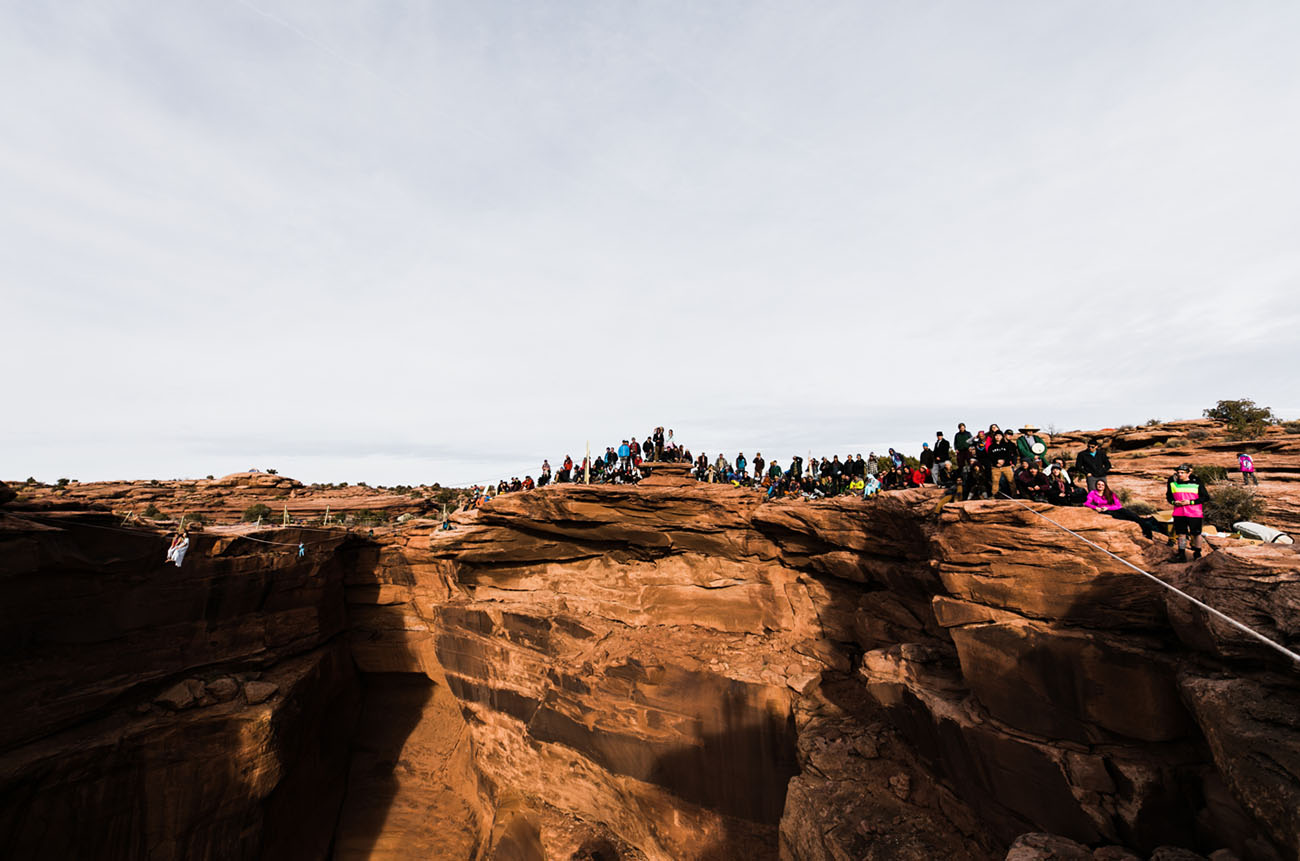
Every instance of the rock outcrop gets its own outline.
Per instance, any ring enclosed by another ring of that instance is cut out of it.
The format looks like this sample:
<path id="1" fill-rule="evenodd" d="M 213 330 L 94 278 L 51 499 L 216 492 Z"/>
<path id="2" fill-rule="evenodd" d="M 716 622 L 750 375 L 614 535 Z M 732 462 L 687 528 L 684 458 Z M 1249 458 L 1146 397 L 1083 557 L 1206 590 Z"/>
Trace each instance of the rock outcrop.
<path id="1" fill-rule="evenodd" d="M 631 487 L 562 487 L 501 496 L 447 532 L 425 518 L 362 533 L 208 530 L 196 536 L 182 568 L 162 565 L 165 538 L 102 515 L 7 508 L 0 525 L 5 715 L 0 721 L 0 842 L 33 851 L 52 839 L 59 855 L 88 854 L 77 834 L 108 835 L 98 856 L 564 858 L 990 858 L 1081 845 L 1150 856 L 1163 846 L 1273 860 L 1300 854 L 1299 670 L 1085 545 L 1013 502 L 941 503 L 935 491 L 908 491 L 881 498 L 768 503 L 746 490 L 667 480 Z M 1080 509 L 1052 510 L 1054 520 L 1228 611 L 1293 649 L 1300 641 L 1300 578 L 1294 548 L 1225 546 L 1191 567 L 1168 566 L 1136 527 Z"/>

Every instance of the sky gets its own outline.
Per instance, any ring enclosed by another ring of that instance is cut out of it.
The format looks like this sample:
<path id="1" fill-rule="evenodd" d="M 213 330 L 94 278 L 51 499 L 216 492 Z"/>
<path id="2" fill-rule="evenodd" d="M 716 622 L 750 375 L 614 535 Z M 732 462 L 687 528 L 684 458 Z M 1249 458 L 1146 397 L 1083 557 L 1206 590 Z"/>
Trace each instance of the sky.
<path id="1" fill-rule="evenodd" d="M 1195 416 L 1221 398 L 1248 398 L 1300 418 L 1300 168 L 1300 4 L 1288 2 L 616 2 L 451 2 L 4 0 L 0 15 L 0 312 L 6 418 L 0 425 L 0 478 L 196 478 L 258 466 L 308 481 L 465 484 L 536 472 L 538 465 L 667 425 L 696 452 L 852 453 L 894 445 L 910 451 L 959 422 L 1072 429 Z"/>

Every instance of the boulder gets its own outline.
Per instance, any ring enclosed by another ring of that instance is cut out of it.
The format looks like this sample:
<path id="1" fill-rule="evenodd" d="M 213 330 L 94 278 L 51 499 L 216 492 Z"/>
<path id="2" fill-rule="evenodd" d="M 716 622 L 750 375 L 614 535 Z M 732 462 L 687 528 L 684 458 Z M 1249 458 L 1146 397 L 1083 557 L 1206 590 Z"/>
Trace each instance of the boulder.
<path id="1" fill-rule="evenodd" d="M 278 685 L 268 682 L 255 681 L 245 682 L 243 689 L 246 701 L 250 704 L 256 704 L 264 702 L 276 694 L 279 690 Z"/>

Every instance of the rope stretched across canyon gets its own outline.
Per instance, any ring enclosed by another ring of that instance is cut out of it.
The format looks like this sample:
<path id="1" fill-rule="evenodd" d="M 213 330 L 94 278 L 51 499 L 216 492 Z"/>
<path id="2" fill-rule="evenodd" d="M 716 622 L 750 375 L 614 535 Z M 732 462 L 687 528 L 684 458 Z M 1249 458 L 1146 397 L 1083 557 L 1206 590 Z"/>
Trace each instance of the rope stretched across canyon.
<path id="1" fill-rule="evenodd" d="M 1050 523 L 1065 532 L 1114 559 L 1132 570 L 1194 604 L 1215 617 L 1289 658 L 1300 665 L 1300 655 L 1169 583 L 1131 563 L 1114 553 L 1066 527 L 1020 501 L 1004 493 L 999 495 L 1019 505 L 1026 510 Z"/>

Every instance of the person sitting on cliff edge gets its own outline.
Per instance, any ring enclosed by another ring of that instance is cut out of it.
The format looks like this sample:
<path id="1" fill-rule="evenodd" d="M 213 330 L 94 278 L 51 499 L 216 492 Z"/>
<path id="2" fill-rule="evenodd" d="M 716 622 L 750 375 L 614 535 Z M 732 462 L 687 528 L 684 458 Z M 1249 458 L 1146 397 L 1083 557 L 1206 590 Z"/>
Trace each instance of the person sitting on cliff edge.
<path id="1" fill-rule="evenodd" d="M 1084 504 L 1094 510 L 1108 515 L 1114 518 L 1133 522 L 1139 525 L 1145 537 L 1149 539 L 1153 539 L 1153 529 L 1157 526 L 1157 522 L 1152 517 L 1142 517 L 1124 508 L 1121 501 L 1109 486 L 1105 478 L 1098 478 L 1093 490 L 1089 492 Z"/>

